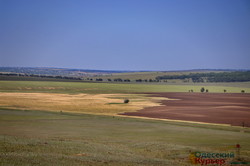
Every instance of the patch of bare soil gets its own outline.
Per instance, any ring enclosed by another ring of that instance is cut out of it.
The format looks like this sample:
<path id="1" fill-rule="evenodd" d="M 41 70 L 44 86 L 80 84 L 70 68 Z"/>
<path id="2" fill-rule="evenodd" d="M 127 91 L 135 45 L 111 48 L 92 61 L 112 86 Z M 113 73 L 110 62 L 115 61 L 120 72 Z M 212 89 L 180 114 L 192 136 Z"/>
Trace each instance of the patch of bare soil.
<path id="1" fill-rule="evenodd" d="M 127 112 L 122 115 L 137 116 L 155 118 L 167 119 L 180 120 L 202 122 L 211 123 L 228 124 L 236 126 L 241 126 L 250 127 L 250 94 L 216 93 L 152 93 L 151 95 L 154 97 L 163 97 L 173 99 L 180 99 L 178 100 L 162 100 L 161 102 L 162 106 L 151 107 L 140 110 L 136 112 Z"/>

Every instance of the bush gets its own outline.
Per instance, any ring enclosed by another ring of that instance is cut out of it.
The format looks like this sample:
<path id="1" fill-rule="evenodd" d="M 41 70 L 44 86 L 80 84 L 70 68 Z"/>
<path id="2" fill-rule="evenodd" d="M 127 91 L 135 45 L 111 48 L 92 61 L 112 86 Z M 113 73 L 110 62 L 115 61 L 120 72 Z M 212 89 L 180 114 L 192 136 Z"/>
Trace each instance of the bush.
<path id="1" fill-rule="evenodd" d="M 129 103 L 129 99 L 124 99 L 124 103 Z"/>

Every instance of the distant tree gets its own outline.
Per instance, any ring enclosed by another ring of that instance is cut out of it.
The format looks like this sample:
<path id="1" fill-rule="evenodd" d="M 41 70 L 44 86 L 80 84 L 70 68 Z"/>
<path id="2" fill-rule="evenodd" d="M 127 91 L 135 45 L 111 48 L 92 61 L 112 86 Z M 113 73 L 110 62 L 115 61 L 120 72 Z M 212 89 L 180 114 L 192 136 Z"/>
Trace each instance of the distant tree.
<path id="1" fill-rule="evenodd" d="M 192 88 L 191 91 L 192 92 L 193 92 Z"/>
<path id="2" fill-rule="evenodd" d="M 107 80 L 110 82 L 113 80 L 109 79 Z"/>
<path id="3" fill-rule="evenodd" d="M 210 90 L 206 89 L 206 93 L 210 92 L 208 91 Z"/>
<path id="4" fill-rule="evenodd" d="M 117 78 L 113 80 L 116 82 L 120 82 L 124 81 L 120 78 Z"/>
<path id="5" fill-rule="evenodd" d="M 245 93 L 245 90 L 241 90 L 241 93 Z"/>
<path id="6" fill-rule="evenodd" d="M 205 90 L 205 88 L 203 86 L 200 91 L 203 93 Z"/>
<path id="7" fill-rule="evenodd" d="M 95 80 L 97 81 L 103 81 L 103 79 L 101 78 L 97 79 Z"/>
<path id="8" fill-rule="evenodd" d="M 129 99 L 124 99 L 124 103 L 129 103 Z"/>
<path id="9" fill-rule="evenodd" d="M 228 90 L 224 89 L 224 93 L 228 92 L 226 91 Z"/>

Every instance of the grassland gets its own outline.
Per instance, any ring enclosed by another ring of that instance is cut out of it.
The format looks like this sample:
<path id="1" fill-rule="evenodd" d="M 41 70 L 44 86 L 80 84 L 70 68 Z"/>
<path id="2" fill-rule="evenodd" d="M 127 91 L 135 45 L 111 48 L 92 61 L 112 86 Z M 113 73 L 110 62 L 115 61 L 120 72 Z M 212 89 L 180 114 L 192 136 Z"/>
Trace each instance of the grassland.
<path id="1" fill-rule="evenodd" d="M 138 93 L 161 92 L 187 92 L 192 89 L 196 92 L 200 92 L 201 87 L 204 87 L 209 90 L 209 92 L 219 93 L 223 93 L 224 89 L 226 89 L 228 93 L 240 93 L 243 88 L 247 94 L 250 92 L 250 82 L 244 83 L 214 84 L 210 84 L 206 83 L 202 84 L 188 84 L 184 85 L 174 84 L 166 84 L 162 85 L 154 84 L 128 84 L 116 83 L 118 84 L 112 83 L 93 83 L 71 82 L 59 82 L 37 81 L 0 81 L 0 92 L 32 92 L 53 93 L 57 93 L 76 94 L 80 93 L 99 94 L 127 93 Z"/>
<path id="2" fill-rule="evenodd" d="M 94 165 L 184 165 L 191 165 L 189 161 L 189 154 L 196 151 L 212 153 L 235 153 L 235 144 L 241 144 L 241 158 L 246 161 L 250 161 L 250 132 L 249 128 L 210 125 L 168 121 L 163 121 L 113 116 L 116 113 L 122 111 L 135 110 L 147 104 L 158 104 L 156 99 L 150 98 L 140 93 L 153 92 L 186 92 L 191 89 L 198 93 L 203 85 L 210 91 L 220 93 L 227 88 L 227 92 L 236 93 L 240 93 L 243 88 L 248 94 L 250 91 L 249 83 L 243 87 L 236 83 L 232 86 L 210 86 L 206 84 L 190 85 L 180 85 L 130 84 L 86 83 L 76 82 L 16 81 L 0 81 L 0 165 Z M 122 104 L 124 97 L 132 99 L 129 105 Z M 89 111 L 93 111 L 100 114 L 110 114 L 111 116 L 97 115 L 91 115 Z"/>
<path id="3" fill-rule="evenodd" d="M 184 123 L 179 123 L 137 119 L 105 116 L 66 114 L 36 111 L 2 110 L 0 112 L 0 165 L 46 165 L 49 163 L 51 165 L 146 165 L 189 165 L 189 154 L 195 151 L 217 153 L 235 153 L 235 144 L 239 143 L 241 146 L 241 157 L 249 161 L 250 147 L 250 134 L 247 132 L 240 132 L 241 129 L 236 127 L 223 127 L 204 125 L 187 125 Z"/>

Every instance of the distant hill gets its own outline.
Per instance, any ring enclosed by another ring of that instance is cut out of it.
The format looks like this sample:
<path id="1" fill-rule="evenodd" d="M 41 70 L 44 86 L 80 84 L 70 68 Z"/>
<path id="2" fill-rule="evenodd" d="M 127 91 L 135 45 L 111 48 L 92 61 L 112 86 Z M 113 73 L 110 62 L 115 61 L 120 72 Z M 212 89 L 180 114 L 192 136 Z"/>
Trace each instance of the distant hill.
<path id="1" fill-rule="evenodd" d="M 0 67 L 0 72 L 3 73 L 13 73 L 28 74 L 41 75 L 60 76 L 79 76 L 79 77 L 83 76 L 102 75 L 114 73 L 121 73 L 130 72 L 128 71 L 124 71 L 106 70 L 99 70 L 81 69 L 75 69 L 61 68 L 43 67 Z"/>
<path id="2" fill-rule="evenodd" d="M 223 69 L 200 69 L 184 70 L 180 70 L 160 71 L 141 71 L 121 70 L 101 70 L 83 69 L 79 69 L 63 68 L 43 67 L 0 67 L 0 72 L 3 73 L 13 73 L 32 74 L 48 75 L 57 76 L 77 76 L 96 75 L 102 75 L 116 73 L 121 73 L 148 72 L 205 72 L 212 71 L 210 72 L 217 71 L 246 71 L 248 70 Z"/>
<path id="3" fill-rule="evenodd" d="M 213 82 L 245 82 L 250 81 L 250 71 L 246 70 L 220 69 L 200 69 L 190 70 L 168 71 L 128 71 L 106 70 L 101 70 L 79 69 L 75 69 L 44 67 L 0 67 L 0 80 L 50 80 L 73 81 L 101 82 L 111 82 L 152 83 L 182 83 Z"/>

